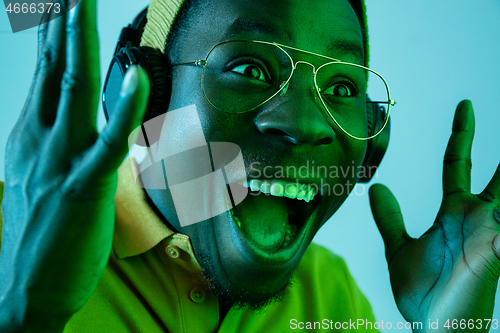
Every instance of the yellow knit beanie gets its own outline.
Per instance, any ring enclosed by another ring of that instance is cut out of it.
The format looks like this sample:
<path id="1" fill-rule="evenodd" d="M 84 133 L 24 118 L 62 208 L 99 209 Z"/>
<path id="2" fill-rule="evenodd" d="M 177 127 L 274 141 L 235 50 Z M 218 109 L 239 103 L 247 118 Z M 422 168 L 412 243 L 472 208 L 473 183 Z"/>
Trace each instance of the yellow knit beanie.
<path id="1" fill-rule="evenodd" d="M 162 52 L 164 52 L 170 30 L 185 0 L 152 0 L 148 8 L 147 19 L 147 23 L 144 30 L 141 41 L 141 46 L 148 46 L 157 49 Z"/>

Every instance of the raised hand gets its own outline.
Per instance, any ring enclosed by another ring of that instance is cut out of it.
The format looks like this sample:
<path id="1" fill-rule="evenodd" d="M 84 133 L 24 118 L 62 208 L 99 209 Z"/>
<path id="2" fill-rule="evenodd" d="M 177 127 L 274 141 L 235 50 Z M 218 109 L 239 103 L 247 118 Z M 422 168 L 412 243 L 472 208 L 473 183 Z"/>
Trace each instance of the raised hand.
<path id="1" fill-rule="evenodd" d="M 39 56 L 33 81 L 25 106 L 17 123 L 9 138 L 6 151 L 6 179 L 2 209 L 4 219 L 0 266 L 0 332 L 17 330 L 44 332 L 61 331 L 70 316 L 81 308 L 93 291 L 105 267 L 111 248 L 114 220 L 114 199 L 117 181 L 117 169 L 127 152 L 128 136 L 141 122 L 149 94 L 149 83 L 145 71 L 133 66 L 127 73 L 115 115 L 102 134 L 98 135 L 95 126 L 100 87 L 98 37 L 96 27 L 96 0 L 82 0 L 71 12 L 50 22 L 39 29 Z"/>
<path id="2" fill-rule="evenodd" d="M 428 323 L 438 321 L 439 329 L 431 332 L 466 331 L 476 332 L 499 328 L 499 322 L 491 322 L 497 285 L 500 274 L 500 195 L 500 166 L 496 171 L 492 179 L 482 193 L 475 195 L 470 193 L 471 148 L 474 132 L 474 114 L 470 101 L 462 101 L 457 108 L 453 125 L 453 131 L 445 153 L 443 175 L 443 200 L 435 221 L 431 228 L 418 239 L 411 238 L 406 232 L 402 216 L 397 201 L 388 189 L 381 185 L 374 185 L 370 190 L 370 201 L 373 215 L 384 241 L 392 288 L 398 308 L 408 322 L 423 322 L 423 331 L 429 330 Z"/>

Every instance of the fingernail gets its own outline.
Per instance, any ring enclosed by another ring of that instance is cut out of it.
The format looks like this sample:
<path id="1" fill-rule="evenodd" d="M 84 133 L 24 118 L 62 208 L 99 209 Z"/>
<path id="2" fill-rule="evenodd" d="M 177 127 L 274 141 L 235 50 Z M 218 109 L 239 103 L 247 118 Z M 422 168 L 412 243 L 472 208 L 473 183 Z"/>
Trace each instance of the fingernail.
<path id="1" fill-rule="evenodd" d="M 131 65 L 126 72 L 123 83 L 122 84 L 121 91 L 121 95 L 128 95 L 133 93 L 136 89 L 138 85 L 138 67 L 135 65 Z"/>

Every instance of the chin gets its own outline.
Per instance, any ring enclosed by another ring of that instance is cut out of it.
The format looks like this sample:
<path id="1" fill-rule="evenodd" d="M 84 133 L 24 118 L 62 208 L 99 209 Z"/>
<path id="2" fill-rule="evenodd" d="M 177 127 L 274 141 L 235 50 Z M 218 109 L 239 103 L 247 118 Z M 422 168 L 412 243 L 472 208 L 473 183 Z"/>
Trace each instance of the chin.
<path id="1" fill-rule="evenodd" d="M 273 290 L 267 287 L 262 288 L 262 284 L 256 283 L 250 286 L 246 282 L 241 285 L 237 283 L 227 283 L 227 278 L 221 276 L 215 272 L 213 263 L 209 255 L 200 255 L 199 258 L 200 265 L 202 266 L 204 276 L 207 280 L 211 291 L 218 299 L 220 307 L 228 309 L 233 308 L 238 309 L 247 308 L 255 311 L 259 311 L 272 304 L 282 300 L 287 291 L 288 286 L 293 283 L 290 278 L 284 281 L 276 281 L 278 285 L 283 285 L 279 288 Z M 271 281 L 266 281 L 266 286 Z"/>

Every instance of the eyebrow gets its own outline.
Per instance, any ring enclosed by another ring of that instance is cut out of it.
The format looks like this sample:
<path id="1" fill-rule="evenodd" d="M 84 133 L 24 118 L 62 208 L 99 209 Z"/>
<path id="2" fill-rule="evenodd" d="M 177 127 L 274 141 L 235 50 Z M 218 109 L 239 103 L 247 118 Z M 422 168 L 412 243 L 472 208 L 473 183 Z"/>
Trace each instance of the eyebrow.
<path id="1" fill-rule="evenodd" d="M 280 29 L 276 24 L 271 21 L 265 20 L 257 20 L 246 17 L 240 17 L 231 24 L 228 29 L 228 37 L 234 37 L 246 32 L 248 33 L 257 32 L 272 35 L 291 37 L 289 35 L 284 33 L 283 29 Z M 353 40 L 343 39 L 339 39 L 331 42 L 328 48 L 335 56 L 335 58 L 342 58 L 343 55 L 350 55 L 355 57 L 364 63 L 364 48 L 360 43 Z M 287 40 L 291 40 L 291 38 L 287 38 Z"/>
<path id="2" fill-rule="evenodd" d="M 282 35 L 282 30 L 277 25 L 270 21 L 264 20 L 257 20 L 251 19 L 247 17 L 240 17 L 233 22 L 228 29 L 228 33 L 230 37 L 246 32 L 258 32 L 266 34 L 278 35 Z"/>
<path id="3" fill-rule="evenodd" d="M 360 43 L 350 40 L 336 40 L 329 44 L 329 49 L 335 54 L 346 55 L 344 54 L 351 55 L 360 59 L 360 60 L 364 60 L 364 49 Z M 341 58 L 343 57 L 338 57 Z"/>

